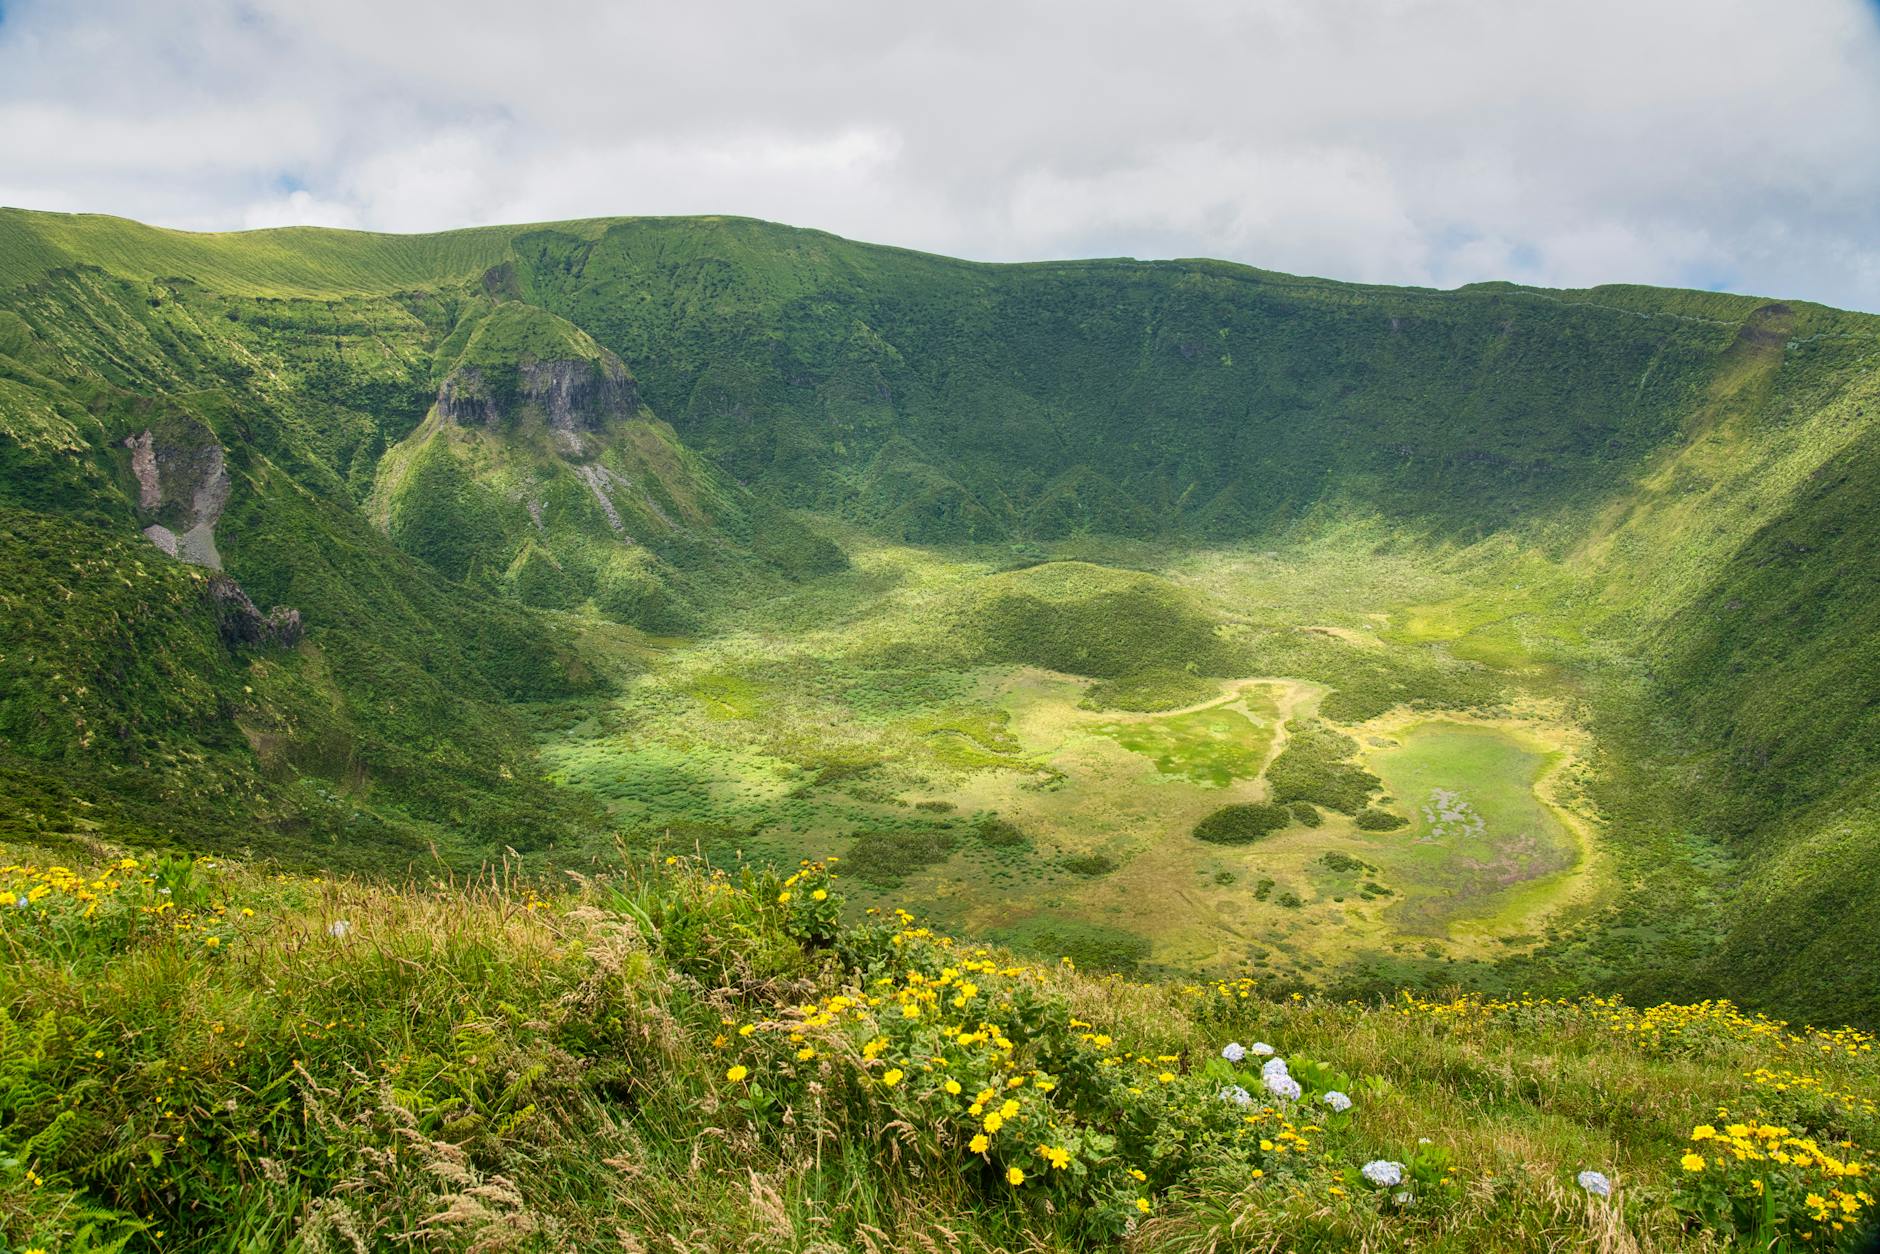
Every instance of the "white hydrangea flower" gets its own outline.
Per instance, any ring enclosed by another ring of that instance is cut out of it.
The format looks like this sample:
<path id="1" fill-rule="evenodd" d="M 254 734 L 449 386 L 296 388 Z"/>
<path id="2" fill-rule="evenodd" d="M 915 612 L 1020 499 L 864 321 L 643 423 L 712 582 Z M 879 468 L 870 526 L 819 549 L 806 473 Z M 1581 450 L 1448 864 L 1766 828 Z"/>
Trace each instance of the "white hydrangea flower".
<path id="1" fill-rule="evenodd" d="M 1220 1100 L 1242 1107 L 1250 1106 L 1252 1102 L 1252 1097 L 1246 1089 L 1237 1085 L 1224 1087 L 1219 1094 Z"/>
<path id="2" fill-rule="evenodd" d="M 1265 1042 L 1257 1042 L 1250 1047 L 1252 1053 L 1258 1056 L 1266 1057 L 1273 1055 L 1275 1051 L 1273 1046 Z"/>
<path id="3" fill-rule="evenodd" d="M 1393 1188 L 1402 1182 L 1404 1166 L 1399 1162 L 1388 1160 L 1374 1160 L 1365 1164 L 1361 1169 L 1361 1173 L 1366 1180 L 1380 1187 Z"/>
<path id="4" fill-rule="evenodd" d="M 1586 1170 L 1578 1173 L 1577 1182 L 1587 1193 L 1600 1197 L 1609 1197 L 1611 1193 L 1611 1183 L 1608 1177 L 1599 1171 Z"/>
<path id="5" fill-rule="evenodd" d="M 1237 1042 L 1231 1042 L 1221 1050 L 1221 1056 L 1228 1061 L 1236 1064 L 1242 1061 L 1246 1055 L 1246 1049 Z"/>
<path id="6" fill-rule="evenodd" d="M 1284 1101 L 1295 1101 L 1302 1095 L 1300 1083 L 1283 1073 L 1265 1077 L 1264 1086 L 1270 1094 Z"/>
<path id="7" fill-rule="evenodd" d="M 1263 1079 L 1270 1080 L 1275 1077 L 1282 1077 L 1290 1074 L 1284 1058 L 1273 1057 L 1263 1064 L 1261 1073 Z"/>
<path id="8" fill-rule="evenodd" d="M 1393 1198 L 1394 1203 L 1399 1206 L 1407 1206 L 1413 1203 L 1415 1198 L 1414 1194 L 1407 1190 L 1396 1193 Z"/>
<path id="9" fill-rule="evenodd" d="M 1321 1101 L 1335 1112 L 1341 1113 L 1350 1109 L 1353 1103 L 1349 1096 L 1340 1091 L 1330 1090 L 1322 1095 Z"/>

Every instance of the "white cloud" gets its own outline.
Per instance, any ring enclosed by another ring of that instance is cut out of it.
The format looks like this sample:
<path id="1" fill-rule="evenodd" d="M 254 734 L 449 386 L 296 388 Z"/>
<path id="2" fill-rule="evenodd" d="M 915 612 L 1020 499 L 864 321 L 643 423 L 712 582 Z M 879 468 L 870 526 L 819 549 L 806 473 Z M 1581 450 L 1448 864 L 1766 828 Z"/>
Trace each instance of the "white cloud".
<path id="1" fill-rule="evenodd" d="M 296 221 L 397 230 L 619 213 L 741 213 L 988 260 L 1101 254 L 1223 256 L 1261 266 L 1373 281 L 1449 284 L 1493 278 L 1571 285 L 1614 282 L 1704 283 L 1880 310 L 1880 8 L 1871 1 L 1577 0 L 1571 6 L 1480 0 L 1174 0 L 1161 4 L 968 2 L 913 10 L 854 3 L 664 5 L 569 2 L 202 0 L 178 6 L 9 0 L 0 19 L 0 202 L 116 212 L 178 226 L 221 228 Z"/>

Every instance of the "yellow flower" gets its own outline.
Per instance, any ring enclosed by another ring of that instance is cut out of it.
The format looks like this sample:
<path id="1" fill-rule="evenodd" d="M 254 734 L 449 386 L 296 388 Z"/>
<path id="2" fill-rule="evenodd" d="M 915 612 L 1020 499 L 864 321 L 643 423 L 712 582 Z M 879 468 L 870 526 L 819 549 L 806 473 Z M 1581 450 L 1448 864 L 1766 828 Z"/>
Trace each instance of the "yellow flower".
<path id="1" fill-rule="evenodd" d="M 1695 1153 L 1686 1153 L 1681 1160 L 1681 1165 L 1686 1172 L 1702 1172 L 1706 1166 L 1706 1161 L 1703 1156 Z"/>
<path id="2" fill-rule="evenodd" d="M 1139 1169 L 1132 1168 L 1128 1173 L 1139 1182 L 1146 1181 L 1146 1174 Z"/>
<path id="3" fill-rule="evenodd" d="M 960 1094 L 962 1090 L 961 1086 L 957 1080 L 949 1078 L 944 1085 L 945 1091 L 950 1095 L 956 1095 Z"/>
<path id="4" fill-rule="evenodd" d="M 1162 1083 L 1169 1083 L 1175 1081 L 1176 1077 L 1172 1072 L 1162 1071 L 1157 1078 Z"/>
<path id="5" fill-rule="evenodd" d="M 755 1025 L 751 1024 L 742 1025 L 738 1030 L 738 1034 L 743 1037 L 750 1037 L 755 1033 L 756 1029 Z"/>
<path id="6" fill-rule="evenodd" d="M 989 1139 L 984 1133 L 974 1135 L 969 1144 L 970 1152 L 977 1154 L 983 1154 L 989 1147 Z"/>
<path id="7" fill-rule="evenodd" d="M 1150 1212 L 1151 1208 L 1151 1204 L 1146 1198 L 1138 1198 L 1135 1203 L 1136 1207 L 1141 1213 L 1146 1214 Z"/>
<path id="8" fill-rule="evenodd" d="M 1007 1100 L 1002 1105 L 999 1112 L 1003 1118 L 1010 1119 L 1016 1116 L 1021 1108 L 1019 1102 L 1012 1100 Z"/>
<path id="9" fill-rule="evenodd" d="M 1009 1184 L 1013 1186 L 1017 1186 L 1021 1185 L 1026 1177 L 1021 1168 L 1014 1166 L 1008 1169 L 1006 1176 Z"/>
<path id="10" fill-rule="evenodd" d="M 996 1133 L 1002 1127 L 1004 1120 L 1000 1113 L 995 1112 L 986 1116 L 984 1122 L 984 1128 L 989 1133 Z"/>
<path id="11" fill-rule="evenodd" d="M 796 1056 L 799 1061 L 808 1061 L 814 1059 L 816 1052 L 814 1048 L 809 1046 L 804 1046 L 798 1050 Z"/>
<path id="12" fill-rule="evenodd" d="M 219 946 L 221 938 L 211 935 L 204 938 L 204 945 L 208 948 L 214 948 Z"/>
<path id="13" fill-rule="evenodd" d="M 791 898 L 791 893 L 786 890 L 779 893 L 777 899 L 778 903 L 787 903 Z"/>
<path id="14" fill-rule="evenodd" d="M 1705 1124 L 1694 1128 L 1691 1134 L 1691 1140 L 1698 1141 L 1715 1138 L 1717 1132 L 1713 1126 Z"/>
<path id="15" fill-rule="evenodd" d="M 888 1087 L 893 1087 L 899 1084 L 904 1077 L 904 1071 L 898 1068 L 891 1068 L 882 1075 L 882 1083 Z"/>
<path id="16" fill-rule="evenodd" d="M 748 1069 L 740 1064 L 729 1068 L 726 1073 L 726 1079 L 731 1082 L 739 1082 L 745 1079 L 748 1074 Z"/>
<path id="17" fill-rule="evenodd" d="M 1070 1156 L 1067 1150 L 1059 1147 L 1039 1146 L 1040 1151 L 1054 1169 L 1063 1169 L 1069 1166 Z"/>
<path id="18" fill-rule="evenodd" d="M 827 891 L 819 888 L 813 891 L 811 895 L 813 900 L 822 901 L 827 898 Z"/>

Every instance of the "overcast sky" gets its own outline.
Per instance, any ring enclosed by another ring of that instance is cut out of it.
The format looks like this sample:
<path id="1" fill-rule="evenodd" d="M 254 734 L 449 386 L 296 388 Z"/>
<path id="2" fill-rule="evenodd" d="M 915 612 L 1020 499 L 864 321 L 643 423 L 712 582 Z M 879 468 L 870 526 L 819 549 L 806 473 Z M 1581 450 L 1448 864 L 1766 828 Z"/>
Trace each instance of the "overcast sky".
<path id="1" fill-rule="evenodd" d="M 998 260 L 1098 255 L 1220 256 L 1284 271 L 1441 286 L 1496 277 L 1568 287 L 1622 281 L 1716 287 L 1880 310 L 1880 4 L 1872 0 L 1083 0 L 1062 4 L 723 2 L 227 0 L 0 0 L 0 205 L 109 212 L 193 230 L 307 223 L 399 231 L 608 214 L 740 213 L 961 256 Z"/>

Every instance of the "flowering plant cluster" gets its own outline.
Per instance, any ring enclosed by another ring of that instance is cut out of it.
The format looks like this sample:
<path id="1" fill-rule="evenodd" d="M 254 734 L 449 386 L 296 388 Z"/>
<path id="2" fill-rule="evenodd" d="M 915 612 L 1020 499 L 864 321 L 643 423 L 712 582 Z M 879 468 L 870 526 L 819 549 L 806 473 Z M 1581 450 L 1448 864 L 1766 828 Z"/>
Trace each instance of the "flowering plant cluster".
<path id="1" fill-rule="evenodd" d="M 224 900 L 218 882 L 197 872 L 215 872 L 216 862 L 207 858 L 165 857 L 149 863 L 124 855 L 82 873 L 61 865 L 11 864 L 0 866 L 0 916 L 7 926 L 34 932 L 41 943 L 65 952 L 123 949 L 133 943 L 166 937 L 214 951 L 239 935 L 243 921 L 254 917 L 253 909 Z"/>
<path id="2" fill-rule="evenodd" d="M 1753 1119 L 1732 1120 L 1728 1109 L 1718 1109 L 1719 1124 L 1696 1125 L 1679 1162 L 1681 1174 L 1674 1204 L 1709 1227 L 1743 1234 L 1758 1248 L 1781 1248 L 1798 1241 L 1824 1249 L 1874 1216 L 1875 1155 L 1848 1138 L 1827 1145 L 1788 1126 Z"/>
<path id="3" fill-rule="evenodd" d="M 1121 1232 L 1155 1211 L 1162 1193 L 1192 1172 L 1224 1173 L 1252 1183 L 1323 1173 L 1321 1135 L 1350 1118 L 1349 1080 L 1316 1062 L 1279 1059 L 1270 1046 L 1256 1045 L 1252 1057 L 1267 1056 L 1264 1070 L 1239 1070 L 1231 1059 L 1250 1057 L 1235 1043 L 1198 1068 L 1181 1054 L 1132 1047 L 1071 1011 L 1043 968 L 1011 964 L 984 948 L 958 946 L 897 911 L 843 936 L 844 964 L 867 975 L 859 985 L 754 1022 L 727 1021 L 717 1040 L 728 1099 L 749 1118 L 782 1126 L 787 1113 L 819 1101 L 824 1112 L 840 1098 L 870 1109 L 870 1125 L 905 1129 L 897 1151 L 955 1167 L 990 1197 L 1037 1196 L 1096 1232 Z M 827 864 L 807 863 L 773 894 L 796 927 L 798 903 L 833 901 Z"/>
<path id="4" fill-rule="evenodd" d="M 1469 993 L 1446 1001 L 1428 1000 L 1406 991 L 1400 994 L 1396 1012 L 1405 1019 L 1420 1019 L 1464 1029 L 1489 1024 L 1536 1027 L 1593 1025 L 1623 1037 L 1631 1048 L 1650 1054 L 1699 1056 L 1748 1044 L 1777 1055 L 1793 1058 L 1822 1057 L 1858 1058 L 1874 1053 L 1874 1035 L 1852 1027 L 1829 1029 L 1795 1025 L 1761 1014 L 1745 1012 L 1728 1000 L 1716 999 L 1687 1004 L 1666 1003 L 1646 1008 L 1634 1007 L 1614 997 L 1542 998 L 1529 995 L 1501 998 Z"/>

